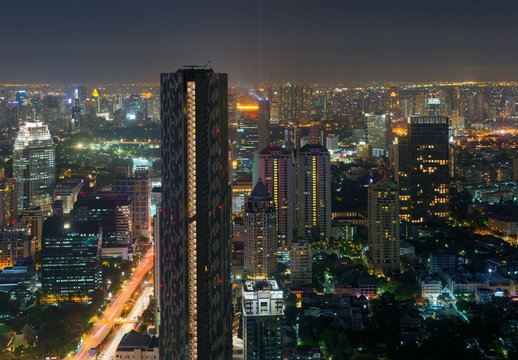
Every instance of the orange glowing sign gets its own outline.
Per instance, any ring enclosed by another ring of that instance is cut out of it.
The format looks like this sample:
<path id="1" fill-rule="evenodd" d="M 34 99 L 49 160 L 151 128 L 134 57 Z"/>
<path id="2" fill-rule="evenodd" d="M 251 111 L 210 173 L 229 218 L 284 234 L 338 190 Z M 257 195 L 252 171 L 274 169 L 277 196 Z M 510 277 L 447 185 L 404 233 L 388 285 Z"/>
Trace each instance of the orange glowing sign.
<path id="1" fill-rule="evenodd" d="M 259 108 L 259 106 L 258 105 L 248 104 L 243 104 L 237 103 L 237 109 L 242 110 L 258 110 Z"/>

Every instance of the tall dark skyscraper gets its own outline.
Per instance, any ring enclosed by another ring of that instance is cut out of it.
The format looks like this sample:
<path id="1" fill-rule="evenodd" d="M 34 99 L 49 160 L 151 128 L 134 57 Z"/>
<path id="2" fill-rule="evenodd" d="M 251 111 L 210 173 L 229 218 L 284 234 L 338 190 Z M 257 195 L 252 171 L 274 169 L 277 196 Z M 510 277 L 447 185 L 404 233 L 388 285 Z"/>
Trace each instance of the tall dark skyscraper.
<path id="1" fill-rule="evenodd" d="M 397 139 L 395 159 L 396 163 L 396 178 L 400 191 L 400 219 L 412 223 L 421 223 L 426 220 L 441 221 L 447 221 L 449 217 L 448 195 L 449 191 L 449 125 L 447 117 L 436 116 L 410 117 L 408 125 L 408 136 Z"/>
<path id="2" fill-rule="evenodd" d="M 177 359 L 232 359 L 232 321 L 230 273 L 231 263 L 230 220 L 231 193 L 228 178 L 228 100 L 227 75 L 214 73 L 211 69 L 198 69 L 191 68 L 161 74 L 162 164 L 162 212 L 160 216 L 160 237 L 159 241 L 161 282 L 160 307 L 161 313 L 160 336 L 160 359 Z"/>
<path id="3" fill-rule="evenodd" d="M 324 147 L 319 144 L 306 144 L 298 151 L 297 168 L 298 166 L 297 195 L 297 208 L 298 236 L 305 238 L 309 241 L 327 240 L 331 233 L 331 175 L 330 154 Z"/>

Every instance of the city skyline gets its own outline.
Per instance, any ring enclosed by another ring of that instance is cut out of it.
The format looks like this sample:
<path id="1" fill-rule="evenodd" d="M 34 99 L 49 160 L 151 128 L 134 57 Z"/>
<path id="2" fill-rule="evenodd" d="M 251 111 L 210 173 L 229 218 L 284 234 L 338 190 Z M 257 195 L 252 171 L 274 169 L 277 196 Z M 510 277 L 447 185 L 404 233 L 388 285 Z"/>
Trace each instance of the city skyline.
<path id="1" fill-rule="evenodd" d="M 367 3 L 325 2 L 316 7 L 311 2 L 235 2 L 213 3 L 206 1 L 182 4 L 154 1 L 143 6 L 139 1 L 126 1 L 123 6 L 115 2 L 107 3 L 95 0 L 87 4 L 77 1 L 69 3 L 9 2 L 0 16 L 5 30 L 4 54 L 18 54 L 4 57 L 0 62 L 0 77 L 5 81 L 50 82 L 99 82 L 158 81 L 158 73 L 190 64 L 203 65 L 210 61 L 217 70 L 229 73 L 229 80 L 249 82 L 286 80 L 319 81 L 398 80 L 402 81 L 489 80 L 517 80 L 518 66 L 512 62 L 518 51 L 512 46 L 517 26 L 513 20 L 518 4 L 504 1 L 437 1 L 431 4 L 402 1 L 396 4 L 377 1 Z M 13 14 L 24 13 L 24 21 L 20 23 Z M 194 29 L 187 33 L 177 30 L 183 28 Z"/>

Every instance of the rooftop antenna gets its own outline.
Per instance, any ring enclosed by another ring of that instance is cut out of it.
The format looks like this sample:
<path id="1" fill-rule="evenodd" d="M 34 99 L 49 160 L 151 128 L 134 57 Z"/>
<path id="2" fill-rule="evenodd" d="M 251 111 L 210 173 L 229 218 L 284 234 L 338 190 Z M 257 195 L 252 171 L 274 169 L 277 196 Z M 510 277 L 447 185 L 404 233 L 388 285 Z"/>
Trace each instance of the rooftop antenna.
<path id="1" fill-rule="evenodd" d="M 211 64 L 211 60 L 210 60 L 204 65 L 185 65 L 183 66 L 184 68 L 195 69 L 199 68 L 200 69 L 202 68 L 207 69 L 208 65 Z"/>

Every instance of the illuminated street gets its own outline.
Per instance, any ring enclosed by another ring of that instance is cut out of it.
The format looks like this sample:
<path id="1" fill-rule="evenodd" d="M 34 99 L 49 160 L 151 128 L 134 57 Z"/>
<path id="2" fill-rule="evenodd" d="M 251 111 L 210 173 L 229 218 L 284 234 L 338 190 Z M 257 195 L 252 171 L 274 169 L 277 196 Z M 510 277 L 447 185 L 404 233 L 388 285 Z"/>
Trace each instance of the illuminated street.
<path id="1" fill-rule="evenodd" d="M 115 336 L 111 341 L 104 354 L 103 359 L 106 360 L 110 360 L 115 357 L 115 353 L 120 342 L 125 334 L 135 328 L 137 324 L 135 321 L 140 317 L 149 304 L 150 297 L 153 293 L 153 289 L 152 285 L 148 285 L 143 292 L 139 297 L 128 316 L 122 321 L 125 320 Z"/>
<path id="2" fill-rule="evenodd" d="M 125 304 L 131 297 L 137 287 L 142 281 L 147 273 L 152 269 L 153 263 L 153 256 L 154 252 L 151 248 L 146 254 L 133 275 L 130 281 L 124 286 L 94 325 L 93 329 L 88 334 L 83 337 L 83 343 L 73 358 L 78 360 L 87 359 L 89 349 L 95 348 L 104 340 L 109 333 L 113 325 L 113 323 L 120 315 Z"/>

